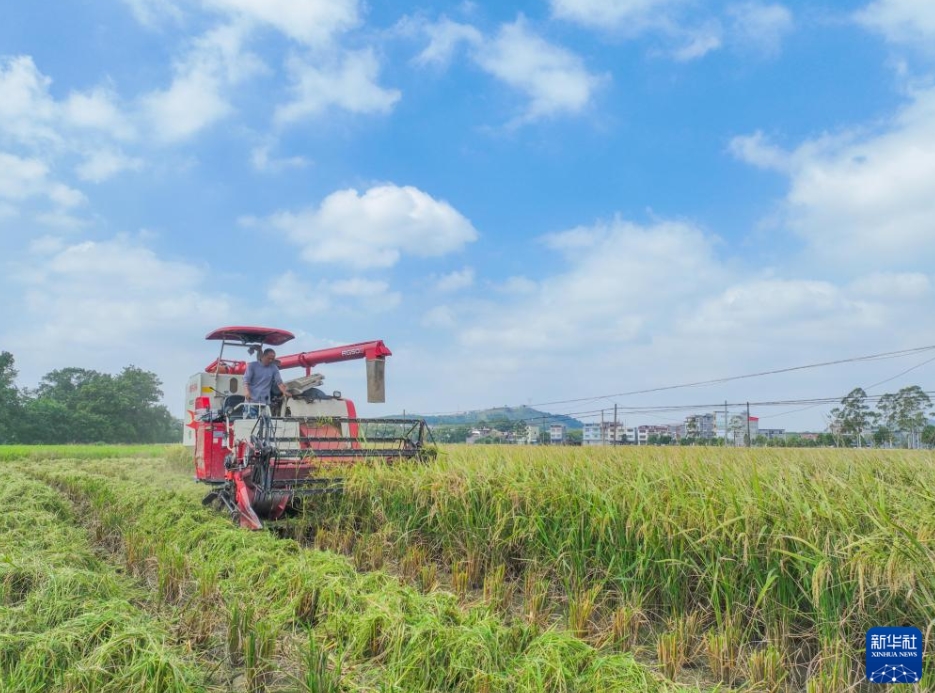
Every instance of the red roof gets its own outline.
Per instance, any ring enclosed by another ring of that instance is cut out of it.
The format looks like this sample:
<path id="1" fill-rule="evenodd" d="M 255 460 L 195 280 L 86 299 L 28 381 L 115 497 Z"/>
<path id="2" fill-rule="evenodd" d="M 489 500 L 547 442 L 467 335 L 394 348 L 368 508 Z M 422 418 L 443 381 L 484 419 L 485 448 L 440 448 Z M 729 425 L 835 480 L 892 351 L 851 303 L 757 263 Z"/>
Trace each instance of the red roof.
<path id="1" fill-rule="evenodd" d="M 239 341 L 245 344 L 265 344 L 277 346 L 294 339 L 294 334 L 285 330 L 274 328 L 251 326 L 231 326 L 217 329 L 206 336 L 207 340 Z"/>

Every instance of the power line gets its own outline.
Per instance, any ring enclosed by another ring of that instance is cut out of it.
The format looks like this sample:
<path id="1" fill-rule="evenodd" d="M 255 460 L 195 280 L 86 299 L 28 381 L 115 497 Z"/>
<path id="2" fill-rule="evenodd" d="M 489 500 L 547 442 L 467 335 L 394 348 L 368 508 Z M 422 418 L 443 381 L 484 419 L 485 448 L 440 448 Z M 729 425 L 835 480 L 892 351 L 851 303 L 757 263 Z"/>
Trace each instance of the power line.
<path id="1" fill-rule="evenodd" d="M 855 362 L 891 359 L 898 358 L 935 349 L 934 345 L 905 350 L 883 353 L 791 367 L 735 376 L 731 376 L 708 380 L 646 389 L 606 395 L 537 403 L 529 406 L 541 406 L 589 401 L 597 399 L 647 394 L 664 391 L 694 387 L 699 387 L 764 376 Z"/>
<path id="2" fill-rule="evenodd" d="M 696 387 L 701 387 L 778 374 L 850 363 L 894 359 L 935 350 L 935 345 L 930 345 L 903 350 L 893 351 L 822 362 L 733 376 L 729 376 L 713 379 L 645 389 L 619 393 L 535 403 L 523 406 L 534 407 L 591 402 L 601 399 L 638 395 Z M 441 416 L 462 414 L 467 413 L 462 411 L 424 413 L 423 416 Z M 902 375 L 930 361 L 926 361 L 900 374 Z M 878 385 L 889 381 L 881 381 Z"/>
<path id="3" fill-rule="evenodd" d="M 932 357 L 891 377 L 873 384 L 867 387 L 866 391 L 896 379 L 929 363 L 935 361 L 935 357 Z"/>
<path id="4" fill-rule="evenodd" d="M 868 386 L 864 388 L 865 392 L 881 385 L 897 379 L 931 362 L 935 361 L 935 357 L 932 357 L 898 373 L 895 375 Z M 768 416 L 762 418 L 778 418 L 789 414 L 798 413 L 812 409 L 820 405 L 819 403 L 801 408 Z"/>

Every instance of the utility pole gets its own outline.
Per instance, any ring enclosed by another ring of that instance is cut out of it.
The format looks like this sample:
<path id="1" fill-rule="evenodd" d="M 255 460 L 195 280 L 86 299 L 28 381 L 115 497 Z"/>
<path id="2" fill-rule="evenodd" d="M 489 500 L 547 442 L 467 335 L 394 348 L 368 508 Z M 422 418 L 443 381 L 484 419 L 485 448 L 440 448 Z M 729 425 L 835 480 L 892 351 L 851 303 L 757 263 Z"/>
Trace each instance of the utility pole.
<path id="1" fill-rule="evenodd" d="M 614 409 L 614 421 L 612 433 L 612 445 L 618 445 L 618 406 L 615 402 Z"/>
<path id="2" fill-rule="evenodd" d="M 724 407 L 724 445 L 726 448 L 728 440 L 727 435 L 729 426 L 728 423 L 728 417 L 727 400 L 725 400 Z"/>
<path id="3" fill-rule="evenodd" d="M 604 411 L 602 407 L 601 414 L 601 425 L 600 429 L 601 433 L 601 446 L 606 445 L 605 434 L 604 415 Z"/>
<path id="4" fill-rule="evenodd" d="M 750 418 L 750 407 L 749 402 L 746 403 L 747 425 L 747 447 L 752 447 L 751 429 Z"/>

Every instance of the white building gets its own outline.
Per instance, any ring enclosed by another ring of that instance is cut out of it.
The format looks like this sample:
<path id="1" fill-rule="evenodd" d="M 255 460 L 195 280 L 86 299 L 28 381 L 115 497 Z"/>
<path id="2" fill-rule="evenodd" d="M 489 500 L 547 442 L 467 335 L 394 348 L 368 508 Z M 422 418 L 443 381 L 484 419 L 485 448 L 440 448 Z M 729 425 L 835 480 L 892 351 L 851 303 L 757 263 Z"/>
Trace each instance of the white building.
<path id="1" fill-rule="evenodd" d="M 564 444 L 566 436 L 566 426 L 563 424 L 551 424 L 549 429 L 550 443 L 553 444 Z"/>
<path id="2" fill-rule="evenodd" d="M 620 422 L 597 422 L 584 424 L 582 436 L 582 444 L 586 446 L 624 444 L 627 440 L 626 430 Z"/>
<path id="3" fill-rule="evenodd" d="M 668 425 L 641 425 L 632 429 L 628 429 L 627 434 L 629 439 L 640 445 L 646 445 L 651 436 L 671 436 L 675 438 Z"/>
<path id="4" fill-rule="evenodd" d="M 749 441 L 753 441 L 759 433 L 758 417 L 748 416 L 744 413 L 733 413 L 722 411 L 714 412 L 716 436 L 725 439 L 725 444 L 731 446 L 743 446 L 748 444 L 747 438 L 749 433 Z"/>
<path id="5" fill-rule="evenodd" d="M 528 425 L 526 427 L 526 443 L 530 445 L 537 445 L 539 442 L 540 430 L 540 426 Z"/>
<path id="6" fill-rule="evenodd" d="M 712 439 L 716 437 L 717 426 L 716 428 L 715 414 L 710 413 L 704 414 L 694 414 L 686 417 L 684 427 L 684 435 L 689 438 L 704 439 Z"/>

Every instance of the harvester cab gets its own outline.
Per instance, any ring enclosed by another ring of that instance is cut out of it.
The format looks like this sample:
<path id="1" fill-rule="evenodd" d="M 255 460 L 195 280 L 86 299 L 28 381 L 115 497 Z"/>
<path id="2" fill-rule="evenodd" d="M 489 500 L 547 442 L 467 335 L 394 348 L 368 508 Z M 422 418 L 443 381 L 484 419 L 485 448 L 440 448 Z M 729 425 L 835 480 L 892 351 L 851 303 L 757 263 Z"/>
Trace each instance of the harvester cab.
<path id="1" fill-rule="evenodd" d="M 262 529 L 264 520 L 278 520 L 303 497 L 340 491 L 344 472 L 351 465 L 369 461 L 390 463 L 401 460 L 423 460 L 435 454 L 425 420 L 414 418 L 359 418 L 354 403 L 337 391 L 327 394 L 323 388 L 324 376 L 311 370 L 319 364 L 364 359 L 366 363 L 368 402 L 385 402 L 385 359 L 392 354 L 381 340 L 288 355 L 276 359 L 280 371 L 302 366 L 305 375 L 284 382 L 287 395 L 274 388 L 269 403 L 246 402 L 243 380 L 248 361 L 225 358 L 225 347 L 246 349 L 247 358 L 257 358 L 266 347 L 277 347 L 295 338 L 291 332 L 272 328 L 237 326 L 221 328 L 208 334 L 206 339 L 221 341 L 219 358 L 189 379 L 186 402 L 190 422 L 185 427 L 183 442 L 193 448 L 196 479 L 213 487 L 203 501 L 228 509 L 233 519 L 249 529 Z"/>

